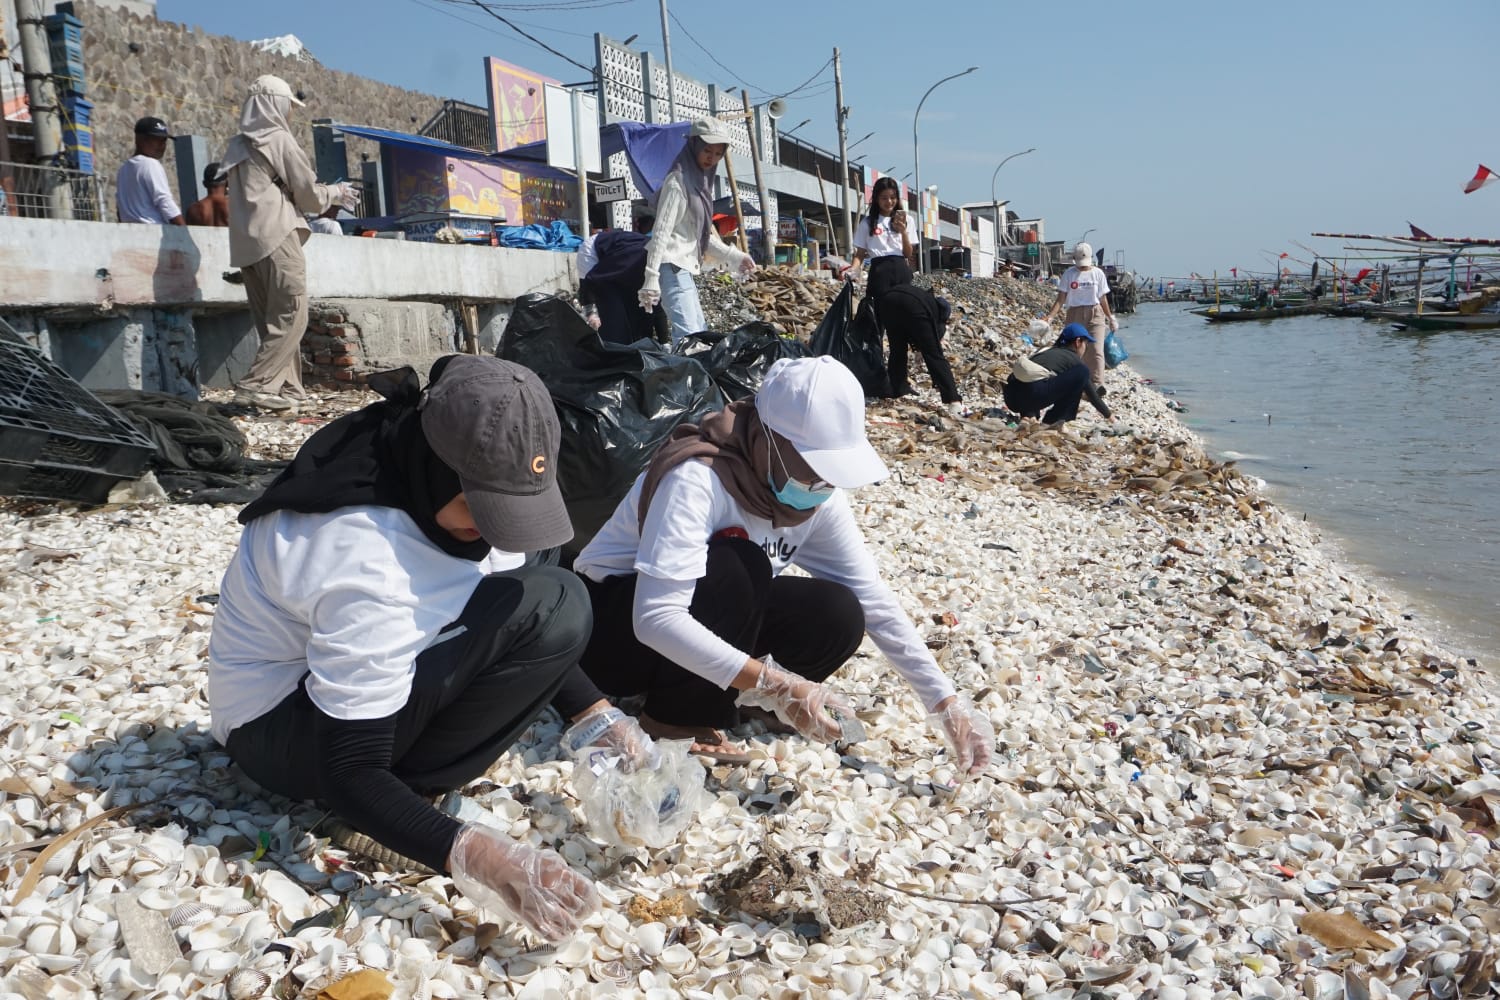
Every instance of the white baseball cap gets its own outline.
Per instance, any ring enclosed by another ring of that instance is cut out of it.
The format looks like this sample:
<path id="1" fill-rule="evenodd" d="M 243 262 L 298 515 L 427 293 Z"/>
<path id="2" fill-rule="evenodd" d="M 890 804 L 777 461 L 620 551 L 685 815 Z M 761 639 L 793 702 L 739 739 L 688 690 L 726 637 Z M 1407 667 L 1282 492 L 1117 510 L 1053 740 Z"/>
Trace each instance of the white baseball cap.
<path id="1" fill-rule="evenodd" d="M 787 439 L 818 476 L 835 487 L 850 488 L 866 485 L 888 476 L 888 468 L 865 437 L 864 395 L 859 381 L 845 365 L 829 356 L 778 360 L 769 368 L 754 402 L 764 426 Z"/>
<path id="2" fill-rule="evenodd" d="M 713 117 L 703 117 L 694 121 L 690 127 L 689 135 L 701 139 L 706 145 L 727 144 L 731 141 L 728 127 L 720 119 Z"/>
<path id="3" fill-rule="evenodd" d="M 1075 263 L 1093 263 L 1093 250 L 1090 244 L 1083 242 L 1079 242 L 1073 249 L 1072 256 Z"/>
<path id="4" fill-rule="evenodd" d="M 251 85 L 248 92 L 250 96 L 262 95 L 288 98 L 292 104 L 299 106 L 305 106 L 304 102 L 298 98 L 289 84 L 283 79 L 275 75 L 268 74 L 258 77 Z"/>

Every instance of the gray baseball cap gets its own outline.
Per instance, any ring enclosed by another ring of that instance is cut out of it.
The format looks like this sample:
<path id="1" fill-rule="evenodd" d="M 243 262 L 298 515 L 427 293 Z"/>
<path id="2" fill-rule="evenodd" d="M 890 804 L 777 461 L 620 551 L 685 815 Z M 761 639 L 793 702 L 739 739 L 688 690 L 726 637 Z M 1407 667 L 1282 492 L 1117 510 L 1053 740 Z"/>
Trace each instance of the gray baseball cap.
<path id="1" fill-rule="evenodd" d="M 535 373 L 520 365 L 489 356 L 455 355 L 426 391 L 420 409 L 423 434 L 440 459 L 457 473 L 477 528 L 491 547 L 514 552 L 531 552 L 559 546 L 571 539 L 574 533 L 557 482 L 556 466 L 560 442 L 560 429 L 549 392 Z"/>

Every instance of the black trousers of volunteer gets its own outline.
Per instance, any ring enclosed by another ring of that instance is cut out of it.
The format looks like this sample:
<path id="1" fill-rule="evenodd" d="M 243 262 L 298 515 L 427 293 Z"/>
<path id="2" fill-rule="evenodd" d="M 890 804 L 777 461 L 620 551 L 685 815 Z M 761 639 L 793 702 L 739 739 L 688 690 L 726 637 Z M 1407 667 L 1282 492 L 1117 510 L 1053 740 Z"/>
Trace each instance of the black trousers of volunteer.
<path id="1" fill-rule="evenodd" d="M 897 254 L 874 258 L 871 262 L 867 286 L 867 294 L 873 298 L 878 309 L 881 296 L 891 288 L 899 285 L 912 283 L 913 276 L 906 257 Z"/>
<path id="2" fill-rule="evenodd" d="M 1031 382 L 1021 382 L 1009 378 L 1002 388 L 1002 394 L 1007 408 L 1024 417 L 1038 417 L 1044 409 L 1050 408 L 1043 422 L 1051 425 L 1076 419 L 1082 395 L 1091 375 L 1087 365 L 1079 364 L 1049 378 Z"/>
<path id="3" fill-rule="evenodd" d="M 591 625 L 587 595 L 577 575 L 554 567 L 528 567 L 488 576 L 479 583 L 462 613 L 416 658 L 411 693 L 398 713 L 392 772 L 408 786 L 424 794 L 454 790 L 483 775 L 557 695 L 587 643 Z M 232 757 L 252 779 L 267 789 L 295 799 L 321 799 L 316 732 L 319 711 L 301 686 L 270 711 L 231 732 L 227 745 Z"/>
<path id="4" fill-rule="evenodd" d="M 921 354 L 933 383 L 938 390 L 943 403 L 956 402 L 961 400 L 950 365 L 942 350 L 940 331 L 927 309 L 916 299 L 905 293 L 885 297 L 877 308 L 889 342 L 887 368 L 893 396 L 907 395 L 913 391 L 909 379 L 909 349 L 914 348 Z"/>
<path id="5" fill-rule="evenodd" d="M 864 635 L 864 612 L 852 591 L 836 582 L 789 576 L 772 576 L 770 561 L 760 546 L 744 539 L 716 539 L 709 543 L 706 575 L 698 580 L 689 613 L 725 641 L 757 657 L 770 654 L 780 666 L 817 682 L 826 679 L 853 655 Z M 586 580 L 593 603 L 595 626 L 580 665 L 600 689 L 615 696 L 646 695 L 643 713 L 665 724 L 728 728 L 738 724 L 735 688 L 724 689 L 675 663 L 640 642 L 635 636 L 632 609 L 637 577 L 633 574 L 611 577 L 599 583 Z"/>

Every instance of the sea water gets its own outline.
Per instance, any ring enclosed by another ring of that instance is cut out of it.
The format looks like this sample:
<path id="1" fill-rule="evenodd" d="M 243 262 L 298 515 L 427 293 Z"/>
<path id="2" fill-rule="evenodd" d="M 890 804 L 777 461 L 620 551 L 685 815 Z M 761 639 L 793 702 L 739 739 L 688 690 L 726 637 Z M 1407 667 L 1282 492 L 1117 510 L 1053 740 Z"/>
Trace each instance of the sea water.
<path id="1" fill-rule="evenodd" d="M 1283 509 L 1304 513 L 1345 556 L 1399 596 L 1457 651 L 1500 669 L 1500 330 L 1417 333 L 1352 318 L 1305 317 L 1212 325 L 1180 304 L 1154 303 L 1125 318 L 1120 335 L 1131 355 L 1128 366 L 1188 409 L 1181 416 L 1219 459 L 1237 458 L 1240 470 L 1267 481 L 1271 496 Z"/>

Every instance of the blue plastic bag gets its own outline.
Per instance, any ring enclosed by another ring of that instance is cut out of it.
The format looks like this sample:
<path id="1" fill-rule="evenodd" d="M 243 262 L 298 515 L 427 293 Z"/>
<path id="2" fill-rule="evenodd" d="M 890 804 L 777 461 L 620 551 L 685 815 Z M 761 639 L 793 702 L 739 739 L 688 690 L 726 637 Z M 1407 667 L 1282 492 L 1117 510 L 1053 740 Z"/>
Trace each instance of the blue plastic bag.
<path id="1" fill-rule="evenodd" d="M 1128 359 L 1129 355 L 1115 332 L 1111 331 L 1107 335 L 1105 341 L 1105 358 L 1107 367 L 1111 369 Z"/>

